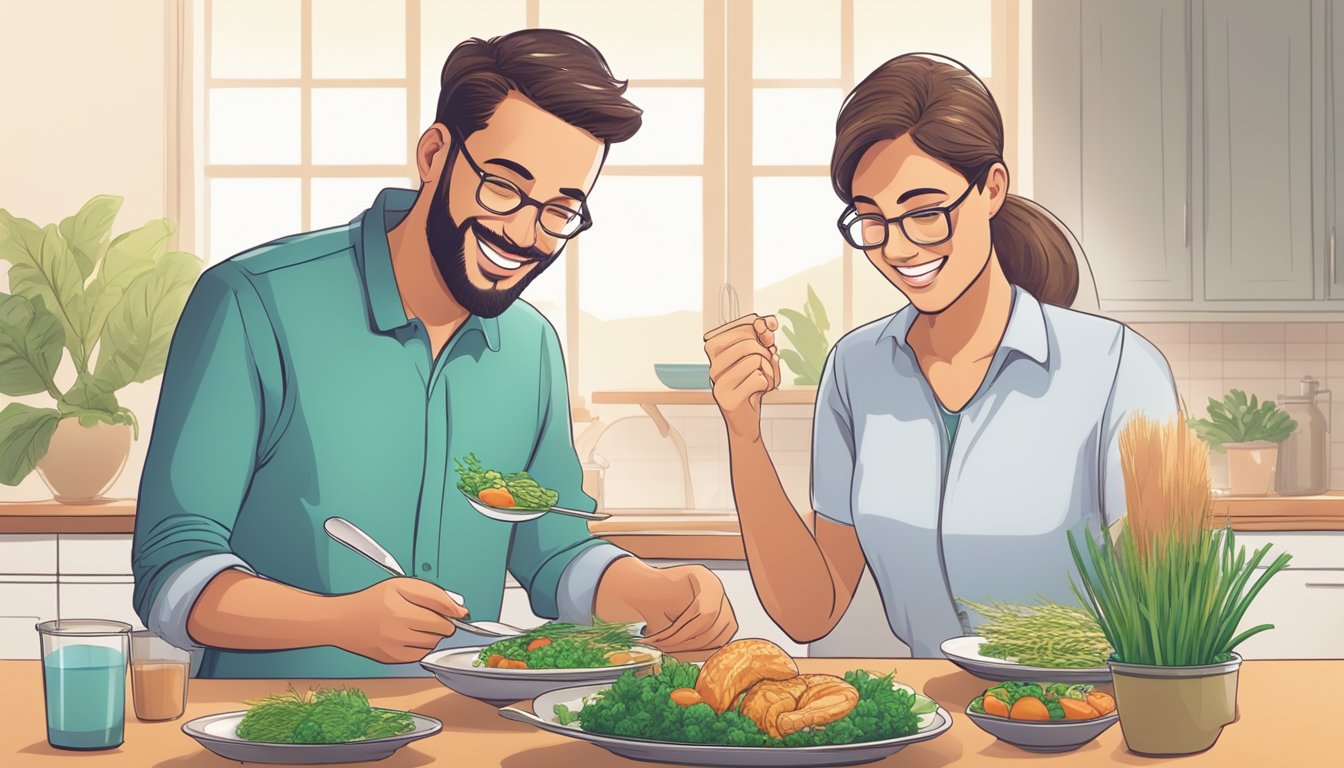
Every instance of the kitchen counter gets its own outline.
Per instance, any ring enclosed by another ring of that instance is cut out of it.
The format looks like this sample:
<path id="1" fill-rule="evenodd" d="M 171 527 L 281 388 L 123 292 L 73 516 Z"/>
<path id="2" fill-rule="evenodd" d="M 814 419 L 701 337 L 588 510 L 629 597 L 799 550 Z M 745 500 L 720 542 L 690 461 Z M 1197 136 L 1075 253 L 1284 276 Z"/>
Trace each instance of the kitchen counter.
<path id="1" fill-rule="evenodd" d="M 142 723 L 134 719 L 128 696 L 125 744 L 109 752 L 71 752 L 50 748 L 45 739 L 42 684 L 38 661 L 0 661 L 0 684 L 7 694 L 0 700 L 0 755 L 10 756 L 3 763 L 21 768 L 63 765 L 140 768 L 238 768 L 239 763 L 216 757 L 180 731 L 182 723 L 199 716 L 244 708 L 244 701 L 283 691 L 291 680 L 192 680 L 186 716 L 176 722 Z M 432 679 L 340 680 L 365 691 L 378 706 L 412 710 L 444 721 L 443 733 L 407 746 L 388 759 L 372 764 L 383 768 L 407 768 L 434 764 L 520 768 L 590 767 L 656 765 L 625 760 L 595 746 L 574 741 L 500 718 L 495 708 L 449 691 Z M 1331 707 L 1305 705 L 1319 697 L 1312 693 L 1344 689 L 1344 661 L 1250 661 L 1240 669 L 1239 720 L 1228 727 L 1210 751 L 1181 759 L 1181 766 L 1282 765 L 1327 765 L 1338 759 L 1338 718 Z M 886 672 L 895 664 L 899 678 L 932 697 L 952 713 L 953 728 L 933 740 L 911 746 L 876 765 L 921 768 L 956 766 L 1021 765 L 1021 759 L 1066 761 L 1069 766 L 1156 765 L 1168 762 L 1129 753 L 1118 724 L 1079 750 L 1056 757 L 1029 753 L 998 742 L 975 726 L 964 714 L 965 705 L 988 685 L 942 660 L 880 659 L 798 659 L 801 671 L 837 674 L 854 667 Z M 296 689 L 333 682 L 294 680 Z"/>

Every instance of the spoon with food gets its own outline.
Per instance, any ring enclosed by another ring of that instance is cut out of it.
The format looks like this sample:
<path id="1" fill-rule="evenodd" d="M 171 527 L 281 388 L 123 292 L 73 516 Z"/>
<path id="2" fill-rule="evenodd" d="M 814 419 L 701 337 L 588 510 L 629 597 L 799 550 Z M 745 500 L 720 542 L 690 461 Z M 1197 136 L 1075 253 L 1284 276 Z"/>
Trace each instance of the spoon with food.
<path id="1" fill-rule="evenodd" d="M 457 471 L 461 478 L 457 487 L 471 506 L 486 517 L 506 522 L 523 522 L 551 513 L 591 520 L 604 520 L 611 516 L 604 513 L 590 512 L 555 506 L 559 496 L 554 490 L 541 486 L 525 471 L 506 474 L 484 467 L 473 453 L 464 460 L 457 461 Z"/>

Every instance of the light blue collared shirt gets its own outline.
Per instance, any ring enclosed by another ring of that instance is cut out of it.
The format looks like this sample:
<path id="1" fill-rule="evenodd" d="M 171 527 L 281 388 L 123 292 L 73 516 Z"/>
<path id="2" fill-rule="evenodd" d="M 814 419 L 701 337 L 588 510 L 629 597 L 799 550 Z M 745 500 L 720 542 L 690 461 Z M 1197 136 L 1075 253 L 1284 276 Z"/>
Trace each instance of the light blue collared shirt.
<path id="1" fill-rule="evenodd" d="M 912 306 L 849 333 L 836 344 L 826 363 L 817 399 L 813 441 L 812 504 L 818 515 L 854 527 L 882 597 L 891 629 L 919 657 L 937 657 L 943 640 L 972 632 L 982 619 L 953 600 L 1035 603 L 1040 597 L 1076 605 L 1069 579 L 1077 577 L 1065 532 L 1098 534 L 1126 513 L 1117 436 L 1127 417 L 1138 412 L 1159 420 L 1176 415 L 1178 399 L 1169 366 L 1159 351 L 1138 333 L 1115 321 L 1040 303 L 1028 292 L 1016 288 L 1006 333 L 979 390 L 962 410 L 951 450 L 938 403 L 906 339 L 918 311 Z"/>

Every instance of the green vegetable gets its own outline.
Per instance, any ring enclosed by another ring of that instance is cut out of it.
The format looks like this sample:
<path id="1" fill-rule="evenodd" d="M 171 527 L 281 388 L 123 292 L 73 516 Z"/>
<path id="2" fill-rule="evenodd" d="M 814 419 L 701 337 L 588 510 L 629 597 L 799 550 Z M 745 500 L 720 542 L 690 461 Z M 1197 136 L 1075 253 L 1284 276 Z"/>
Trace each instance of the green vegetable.
<path id="1" fill-rule="evenodd" d="M 822 729 L 802 731 L 777 740 L 760 731 L 755 722 L 731 709 L 718 715 L 704 702 L 684 708 L 670 700 L 672 690 L 694 687 L 700 669 L 696 666 L 665 657 L 660 673 L 641 677 L 627 671 L 608 689 L 596 695 L 576 716 L 585 731 L 616 736 L 687 743 L 741 746 L 804 747 L 875 741 L 913 734 L 918 728 L 918 718 L 912 711 L 916 698 L 906 690 L 894 688 L 891 675 L 878 677 L 864 671 L 850 671 L 843 678 L 859 691 L 859 702 L 848 715 Z"/>
<path id="2" fill-rule="evenodd" d="M 829 349 L 825 334 L 830 327 L 824 306 L 810 284 L 807 290 L 807 300 L 801 312 L 791 309 L 780 309 L 779 313 L 789 324 L 782 329 L 793 349 L 784 348 L 779 351 L 781 361 L 795 374 L 794 385 L 811 386 L 818 385 Z"/>
<path id="3" fill-rule="evenodd" d="M 1190 425 L 1213 450 L 1225 453 L 1225 444 L 1258 441 L 1281 442 L 1291 435 L 1298 425 L 1287 413 L 1277 408 L 1273 400 L 1260 402 L 1254 394 L 1248 399 L 1245 391 L 1234 389 L 1220 402 L 1210 397 L 1207 409 L 1210 418 L 1190 421 Z"/>
<path id="4" fill-rule="evenodd" d="M 606 653 L 629 649 L 633 642 L 628 623 L 595 621 L 592 626 L 553 622 L 515 637 L 500 640 L 482 649 L 473 666 L 484 666 L 491 655 L 498 654 L 508 659 L 526 662 L 528 669 L 584 669 L 610 666 Z M 541 638 L 551 640 L 550 644 L 532 651 L 526 650 L 532 642 Z"/>
<path id="5" fill-rule="evenodd" d="M 253 704 L 237 728 L 238 737 L 251 741 L 290 744 L 330 744 L 388 737 L 412 731 L 415 724 L 408 712 L 372 708 L 366 696 L 357 689 L 328 689 L 300 694 L 292 689 L 286 694 L 268 697 Z"/>
<path id="6" fill-rule="evenodd" d="M 578 721 L 578 714 L 570 711 L 566 705 L 562 704 L 557 704 L 554 708 L 557 722 L 561 725 L 569 725 Z"/>
<path id="7" fill-rule="evenodd" d="M 544 510 L 556 506 L 559 497 L 555 491 L 541 486 L 525 472 L 505 474 L 484 468 L 473 452 L 464 460 L 455 460 L 456 470 L 461 478 L 457 486 L 462 491 L 476 497 L 486 489 L 503 489 L 509 491 L 515 501 L 514 507 L 519 509 L 536 510 Z"/>
<path id="8" fill-rule="evenodd" d="M 1084 556 L 1071 531 L 1068 535 L 1070 548 L 1083 583 L 1081 588 L 1071 579 L 1072 588 L 1105 633 L 1118 661 L 1134 664 L 1162 666 L 1193 666 L 1225 662 L 1238 643 L 1273 626 L 1265 623 L 1236 633 L 1248 606 L 1272 576 L 1289 564 L 1290 555 L 1283 553 L 1261 571 L 1260 567 L 1271 547 L 1266 545 L 1247 558 L 1245 547 L 1236 548 L 1233 530 L 1203 527 L 1204 515 L 1198 516 L 1196 530 L 1180 535 L 1159 535 L 1149 544 L 1153 553 L 1141 558 L 1133 526 L 1125 525 L 1115 544 L 1109 536 L 1087 536 L 1086 551 L 1093 568 L 1084 567 Z"/>
<path id="9" fill-rule="evenodd" d="M 0 484 L 16 485 L 29 475 L 46 453 L 58 422 L 75 418 L 84 427 L 100 423 L 129 425 L 138 439 L 138 423 L 133 413 L 119 404 L 116 393 L 131 383 L 144 383 L 162 374 L 173 333 L 202 265 L 200 258 L 167 248 L 175 227 L 168 219 L 158 219 L 112 238 L 112 228 L 123 198 L 101 194 L 90 199 L 77 214 L 45 227 L 0 209 L 0 261 L 8 262 L 8 293 L 0 293 L 0 393 L 13 398 L 42 393 L 51 399 L 51 408 L 11 403 L 0 413 Z M 56 372 L 68 351 L 73 372 L 68 384 L 57 385 Z"/>
<path id="10" fill-rule="evenodd" d="M 1083 668 L 1104 667 L 1112 651 L 1104 634 L 1091 614 L 1082 608 L 1060 605 L 1041 598 L 1042 605 L 1026 606 L 993 601 L 984 605 L 960 599 L 963 604 L 986 618 L 978 631 L 986 640 L 979 650 L 982 655 L 1013 661 L 1028 666 L 1055 668 Z"/>

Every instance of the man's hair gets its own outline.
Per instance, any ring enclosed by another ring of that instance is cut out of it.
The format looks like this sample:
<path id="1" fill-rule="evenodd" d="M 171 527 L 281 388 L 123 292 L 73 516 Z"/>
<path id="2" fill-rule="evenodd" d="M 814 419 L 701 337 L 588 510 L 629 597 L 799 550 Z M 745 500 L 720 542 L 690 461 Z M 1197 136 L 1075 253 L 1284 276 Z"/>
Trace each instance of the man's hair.
<path id="1" fill-rule="evenodd" d="M 485 40 L 473 38 L 458 44 L 448 57 L 442 71 L 436 119 L 465 138 L 484 126 L 510 91 L 517 91 L 540 107 L 608 144 L 628 140 L 640 128 L 642 111 L 623 97 L 627 87 L 626 81 L 615 79 L 601 53 L 584 39 L 566 32 L 548 29 L 527 29 Z"/>

